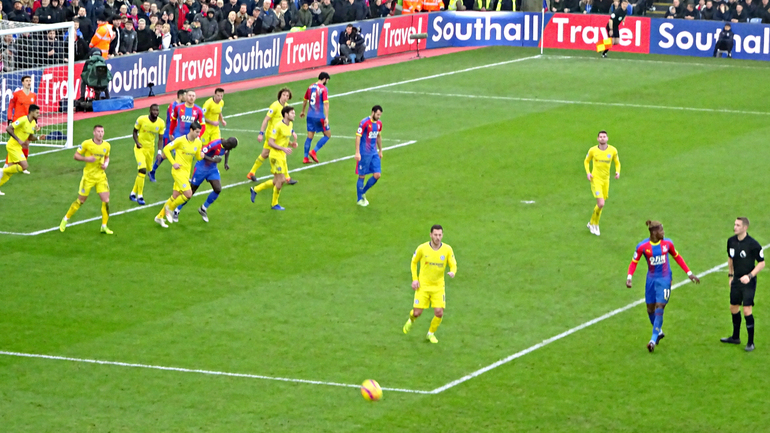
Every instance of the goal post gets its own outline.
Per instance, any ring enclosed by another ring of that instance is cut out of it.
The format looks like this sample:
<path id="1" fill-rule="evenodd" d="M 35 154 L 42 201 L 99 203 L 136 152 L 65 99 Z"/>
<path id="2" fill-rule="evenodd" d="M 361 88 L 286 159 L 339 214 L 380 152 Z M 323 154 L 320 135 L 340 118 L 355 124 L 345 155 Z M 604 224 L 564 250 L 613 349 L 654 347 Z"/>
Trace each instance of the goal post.
<path id="1" fill-rule="evenodd" d="M 74 100 L 78 97 L 75 85 L 75 47 L 76 33 L 74 23 L 40 24 L 24 23 L 1 20 L 0 25 L 0 57 L 2 64 L 0 87 L 0 143 L 5 144 L 9 138 L 7 131 L 8 119 L 15 120 L 19 117 L 17 110 L 10 106 L 15 91 L 22 89 L 22 77 L 31 77 L 31 91 L 36 95 L 30 101 L 41 108 L 41 114 L 36 123 L 41 129 L 38 135 L 44 134 L 46 138 L 29 144 L 31 146 L 54 147 L 73 147 Z"/>

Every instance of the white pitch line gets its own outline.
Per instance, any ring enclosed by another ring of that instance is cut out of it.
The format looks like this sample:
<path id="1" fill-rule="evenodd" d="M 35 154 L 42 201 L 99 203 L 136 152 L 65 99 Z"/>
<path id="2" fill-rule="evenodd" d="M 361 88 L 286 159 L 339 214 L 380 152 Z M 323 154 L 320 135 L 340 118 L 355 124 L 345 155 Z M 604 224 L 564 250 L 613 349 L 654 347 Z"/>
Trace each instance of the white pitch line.
<path id="1" fill-rule="evenodd" d="M 86 363 L 115 366 L 180 372 L 185 373 L 193 373 L 209 375 L 234 377 L 278 381 L 285 382 L 318 385 L 352 388 L 360 388 L 360 385 L 311 380 L 249 374 L 224 372 L 207 370 L 141 364 L 67 357 L 60 356 L 0 351 L 0 355 L 18 357 Z M 423 394 L 428 394 L 431 392 L 427 391 L 383 387 L 382 390 L 397 392 Z"/>
<path id="2" fill-rule="evenodd" d="M 646 302 L 643 298 L 570 329 L 557 335 L 493 363 L 440 387 L 430 391 L 430 394 L 438 394 L 498 367 L 532 352 L 581 330 L 642 304 Z M 712 273 L 717 272 L 726 267 L 728 263 L 726 262 L 705 271 L 696 275 L 700 278 Z M 672 286 L 671 290 L 674 290 L 691 282 L 688 278 Z M 762 248 L 770 248 L 769 244 Z"/>
<path id="3" fill-rule="evenodd" d="M 614 62 L 623 62 L 646 63 L 673 65 L 679 65 L 683 67 L 696 66 L 735 69 L 733 68 L 748 69 L 770 71 L 770 68 L 764 67 L 745 65 L 726 64 L 714 63 L 696 63 L 676 61 L 653 60 L 647 59 L 624 59 L 613 57 L 607 58 L 593 57 L 573 56 L 551 55 L 544 55 L 543 59 L 571 59 L 591 61 L 598 61 L 605 62 L 609 61 Z"/>
<path id="4" fill-rule="evenodd" d="M 221 129 L 224 131 L 246 132 L 255 133 L 259 133 L 261 130 L 245 129 L 223 128 Z M 352 136 L 343 136 L 334 134 L 331 138 L 348 139 L 355 139 L 358 137 Z M 400 142 L 404 140 L 400 140 L 391 138 L 382 138 L 383 141 L 389 141 Z M 297 134 L 300 136 L 307 136 L 307 134 Z"/>
<path id="5" fill-rule="evenodd" d="M 352 155 L 343 157 L 290 170 L 291 173 L 302 171 L 342 161 L 353 159 L 356 155 Z M 151 208 L 157 206 L 164 205 L 167 201 L 161 201 L 124 210 L 110 214 L 111 217 Z M 34 236 L 58 230 L 58 226 L 49 228 L 28 233 L 0 232 L 0 234 Z M 83 220 L 68 223 L 67 227 L 78 225 L 94 221 L 101 220 L 101 215 Z M 383 151 L 390 150 L 410 145 L 418 142 L 414 140 L 382 148 Z M 253 183 L 249 180 L 247 180 L 227 185 L 223 185 L 221 189 L 226 189 L 250 183 Z M 199 190 L 193 196 L 198 196 L 210 193 L 212 189 L 208 189 L 203 191 Z M 258 178 L 259 181 L 273 177 L 268 175 Z"/>
<path id="6" fill-rule="evenodd" d="M 611 106 L 629 108 L 654 109 L 660 109 L 680 111 L 710 112 L 715 113 L 742 114 L 757 115 L 770 115 L 770 112 L 752 111 L 725 109 L 718 109 L 669 106 L 638 104 L 602 102 L 565 100 L 515 97 L 484 95 L 478 95 L 408 91 L 403 91 L 391 90 L 386 93 L 405 94 L 444 97 L 454 97 L 461 98 L 501 100 L 527 102 L 548 103 L 580 105 Z"/>
<path id="7" fill-rule="evenodd" d="M 37 152 L 29 155 L 31 158 L 31 156 L 35 156 L 52 153 L 68 150 L 72 150 L 76 148 L 74 147 L 68 148 L 66 147 L 62 148 L 40 152 Z M 106 141 L 116 141 L 132 137 L 132 135 L 126 135 L 128 136 L 123 136 L 107 139 L 104 140 Z"/>

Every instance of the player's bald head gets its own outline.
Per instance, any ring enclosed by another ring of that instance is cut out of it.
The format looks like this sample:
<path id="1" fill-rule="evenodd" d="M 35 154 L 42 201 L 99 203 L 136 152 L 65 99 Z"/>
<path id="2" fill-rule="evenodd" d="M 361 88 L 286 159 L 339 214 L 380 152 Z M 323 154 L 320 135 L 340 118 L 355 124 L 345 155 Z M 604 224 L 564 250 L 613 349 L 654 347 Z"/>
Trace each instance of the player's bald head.
<path id="1" fill-rule="evenodd" d="M 238 144 L 238 139 L 235 137 L 228 137 L 223 143 L 224 147 L 227 149 L 234 149 Z"/>

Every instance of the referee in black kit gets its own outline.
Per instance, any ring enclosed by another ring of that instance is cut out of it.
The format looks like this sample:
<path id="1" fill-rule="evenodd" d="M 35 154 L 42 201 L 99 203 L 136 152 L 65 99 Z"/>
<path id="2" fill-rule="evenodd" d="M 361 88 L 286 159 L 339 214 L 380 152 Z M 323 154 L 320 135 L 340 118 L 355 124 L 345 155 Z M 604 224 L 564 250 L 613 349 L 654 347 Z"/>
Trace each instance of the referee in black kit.
<path id="1" fill-rule="evenodd" d="M 620 40 L 620 31 L 619 27 L 627 15 L 626 10 L 629 4 L 628 0 L 621 0 L 620 6 L 613 11 L 607 24 L 606 29 L 608 37 L 612 39 L 612 44 L 615 45 L 619 44 Z M 609 48 L 607 48 L 602 52 L 602 57 L 606 59 Z"/>
<path id="2" fill-rule="evenodd" d="M 733 332 L 732 337 L 722 338 L 720 342 L 732 344 L 741 344 L 740 332 L 741 320 L 740 307 L 742 304 L 748 335 L 748 341 L 745 349 L 748 353 L 754 350 L 754 318 L 752 312 L 756 287 L 756 276 L 763 269 L 765 264 L 762 246 L 753 238 L 747 234 L 749 223 L 748 218 L 740 217 L 735 220 L 734 229 L 735 236 L 729 238 L 727 244 L 730 292 L 730 310 L 732 314 Z"/>

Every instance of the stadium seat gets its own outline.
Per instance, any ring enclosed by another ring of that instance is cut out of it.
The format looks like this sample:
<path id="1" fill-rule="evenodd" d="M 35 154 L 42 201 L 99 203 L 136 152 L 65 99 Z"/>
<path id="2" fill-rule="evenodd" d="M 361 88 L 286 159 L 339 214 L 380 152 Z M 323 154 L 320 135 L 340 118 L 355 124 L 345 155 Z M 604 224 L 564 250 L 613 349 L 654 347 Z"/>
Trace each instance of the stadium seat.
<path id="1" fill-rule="evenodd" d="M 761 24 L 762 22 L 762 18 L 751 18 L 749 21 L 749 23 L 756 24 Z"/>

